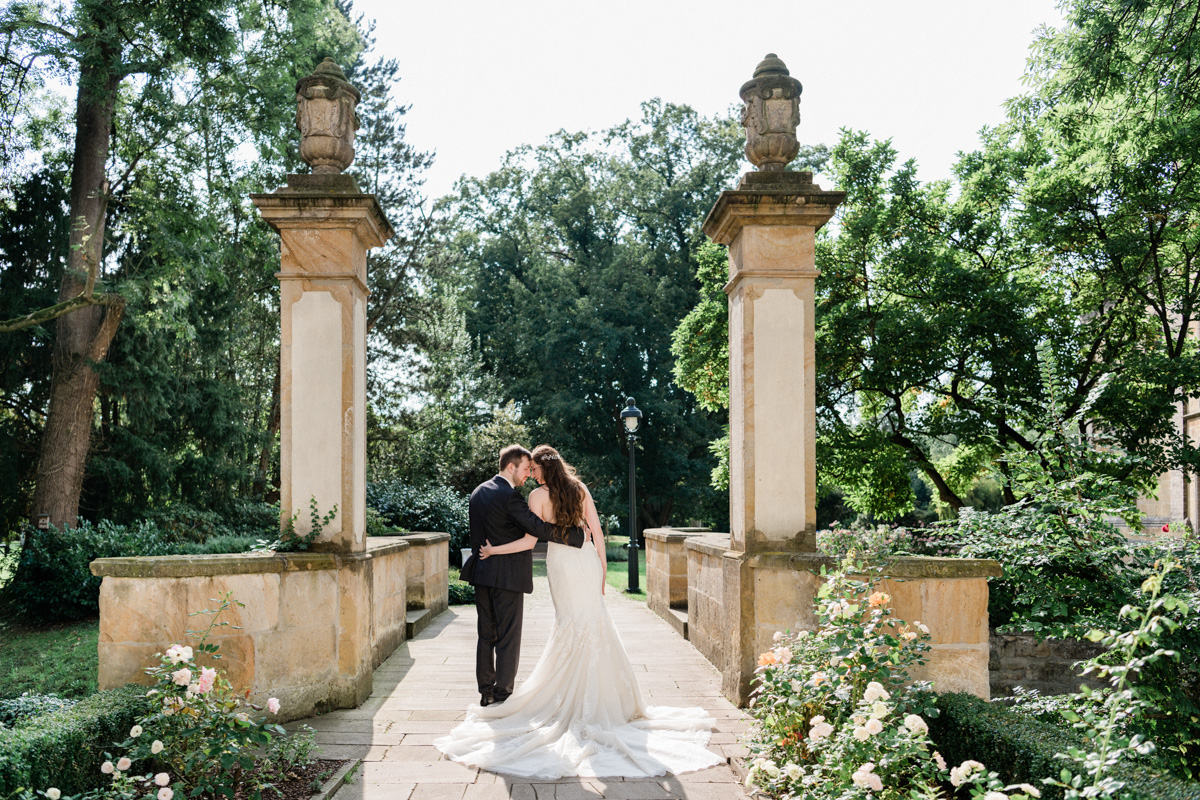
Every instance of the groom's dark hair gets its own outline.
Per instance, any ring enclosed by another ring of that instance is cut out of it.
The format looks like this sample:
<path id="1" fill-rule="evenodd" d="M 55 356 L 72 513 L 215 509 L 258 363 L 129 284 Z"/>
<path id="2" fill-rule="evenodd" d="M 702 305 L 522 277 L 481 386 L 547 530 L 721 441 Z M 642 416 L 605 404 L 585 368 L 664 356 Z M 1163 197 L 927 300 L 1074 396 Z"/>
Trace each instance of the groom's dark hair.
<path id="1" fill-rule="evenodd" d="M 520 445 L 515 444 L 504 447 L 501 451 L 499 458 L 499 472 L 503 472 L 508 465 L 514 463 L 518 464 L 524 459 L 531 457 L 530 451 Z"/>

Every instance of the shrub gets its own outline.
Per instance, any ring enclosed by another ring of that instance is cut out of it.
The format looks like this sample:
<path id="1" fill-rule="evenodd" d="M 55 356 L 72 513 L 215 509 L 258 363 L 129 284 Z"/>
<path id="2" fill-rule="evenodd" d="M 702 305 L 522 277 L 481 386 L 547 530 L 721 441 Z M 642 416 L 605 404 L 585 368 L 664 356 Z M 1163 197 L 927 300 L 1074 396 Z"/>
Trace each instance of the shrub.
<path id="1" fill-rule="evenodd" d="M 776 633 L 774 647 L 760 656 L 750 708 L 757 722 L 748 739 L 753 758 L 746 781 L 748 787 L 761 788 L 778 797 L 803 797 L 826 800 L 938 798 L 949 768 L 940 754 L 932 751 L 926 719 L 937 714 L 927 682 L 908 683 L 908 668 L 923 663 L 929 648 L 929 631 L 919 621 L 910 625 L 891 616 L 890 597 L 848 574 L 873 571 L 849 559 L 820 586 L 817 603 L 820 626 L 818 632 Z M 1002 788 L 996 777 L 966 764 L 948 773 L 955 786 L 968 783 L 988 789 Z M 1021 798 L 1026 794 L 1016 791 L 1004 797 Z"/>
<path id="2" fill-rule="evenodd" d="M 124 527 L 104 520 L 95 524 L 84 521 L 75 528 L 59 528 L 52 526 L 45 530 L 29 529 L 22 547 L 15 577 L 4 589 L 3 598 L 15 611 L 31 619 L 49 621 L 83 619 L 97 614 L 101 578 L 90 574 L 89 563 L 97 558 L 108 557 L 170 554 L 172 547 L 153 523 L 143 522 Z"/>
<path id="3" fill-rule="evenodd" d="M 421 487 L 393 481 L 368 483 L 366 497 L 367 505 L 378 513 L 385 524 L 394 530 L 409 531 L 432 531 L 450 533 L 450 553 L 455 554 L 469 545 L 468 498 L 445 486 L 429 486 Z"/>
<path id="4" fill-rule="evenodd" d="M 52 526 L 45 530 L 29 528 L 19 554 L 15 576 L 0 592 L 0 601 L 28 620 L 47 622 L 84 619 L 97 616 L 101 578 L 91 574 L 89 564 L 97 558 L 248 552 L 255 543 L 255 538 L 248 534 L 225 533 L 210 537 L 177 538 L 180 531 L 164 530 L 147 520 L 123 526 L 106 520 L 98 523 L 83 521 L 75 528 Z M 275 516 L 275 535 L 278 535 L 278 520 Z"/>
<path id="5" fill-rule="evenodd" d="M 37 788 L 58 787 L 65 795 L 93 789 L 101 784 L 100 764 L 105 760 L 104 749 L 125 738 L 130 728 L 146 709 L 145 687 L 131 685 L 100 692 L 65 710 L 32 718 L 19 728 L 0 731 L 0 797 L 7 797 L 21 787 Z"/>
<path id="6" fill-rule="evenodd" d="M 841 559 L 853 550 L 869 560 L 884 558 L 891 555 L 913 553 L 914 539 L 913 535 L 907 528 L 882 525 L 871 528 L 845 528 L 835 525 L 832 529 L 817 531 L 817 548 L 827 555 Z"/>
<path id="7" fill-rule="evenodd" d="M 14 727 L 39 716 L 65 710 L 77 704 L 78 700 L 63 698 L 50 694 L 31 694 L 27 692 L 17 697 L 6 700 L 0 700 L 0 727 Z"/>
<path id="8" fill-rule="evenodd" d="M 475 591 L 474 586 L 461 580 L 458 569 L 451 567 L 449 571 L 449 605 L 473 605 L 475 601 Z"/>
<path id="9" fill-rule="evenodd" d="M 1087 748 L 1088 740 L 1077 732 L 1018 713 L 1001 705 L 964 693 L 939 694 L 934 701 L 940 713 L 929 721 L 930 735 L 948 762 L 960 762 L 967 759 L 980 759 L 1009 783 L 1027 782 L 1041 787 L 1043 800 L 1057 800 L 1063 796 L 1061 787 L 1042 786 L 1042 778 L 1059 775 L 1068 763 L 1056 755 L 1072 748 Z M 1178 780 L 1152 764 L 1126 764 L 1117 775 L 1128 782 L 1138 800 L 1200 800 L 1200 784 Z"/>

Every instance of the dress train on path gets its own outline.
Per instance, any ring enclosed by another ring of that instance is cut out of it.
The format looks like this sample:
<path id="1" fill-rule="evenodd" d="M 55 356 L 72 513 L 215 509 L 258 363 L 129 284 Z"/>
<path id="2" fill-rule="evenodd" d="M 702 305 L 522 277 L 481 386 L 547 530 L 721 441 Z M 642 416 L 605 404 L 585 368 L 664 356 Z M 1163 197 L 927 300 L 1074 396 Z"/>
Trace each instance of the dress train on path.
<path id="1" fill-rule="evenodd" d="M 691 772 L 723 763 L 725 759 L 706 749 L 715 721 L 704 709 L 645 706 L 635 674 L 600 593 L 600 562 L 593 545 L 575 548 L 550 542 L 547 554 L 547 571 L 555 612 L 553 629 L 541 657 L 530 675 L 504 703 L 487 707 L 469 706 L 466 720 L 433 744 L 454 761 L 499 773 L 530 778 L 555 779 L 566 776 L 593 777 L 644 777 Z"/>

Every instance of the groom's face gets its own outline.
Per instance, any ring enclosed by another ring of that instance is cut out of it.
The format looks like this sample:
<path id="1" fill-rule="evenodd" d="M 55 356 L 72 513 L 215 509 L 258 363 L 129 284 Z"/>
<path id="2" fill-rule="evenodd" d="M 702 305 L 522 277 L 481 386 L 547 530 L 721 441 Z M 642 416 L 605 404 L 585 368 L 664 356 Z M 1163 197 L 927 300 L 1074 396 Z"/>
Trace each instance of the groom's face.
<path id="1" fill-rule="evenodd" d="M 531 474 L 531 459 L 525 458 L 520 463 L 517 469 L 514 482 L 516 486 L 521 486 L 527 481 Z"/>

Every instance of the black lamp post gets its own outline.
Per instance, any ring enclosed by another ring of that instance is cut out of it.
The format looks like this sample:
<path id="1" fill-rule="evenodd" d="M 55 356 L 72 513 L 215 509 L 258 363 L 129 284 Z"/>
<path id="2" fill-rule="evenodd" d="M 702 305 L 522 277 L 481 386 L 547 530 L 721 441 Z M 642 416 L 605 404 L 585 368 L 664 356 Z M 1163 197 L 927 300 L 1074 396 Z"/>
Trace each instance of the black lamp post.
<path id="1" fill-rule="evenodd" d="M 634 398 L 628 397 L 626 407 L 620 415 L 627 431 L 627 439 L 629 454 L 629 528 L 630 538 L 628 548 L 629 583 L 626 591 L 630 593 L 639 592 L 638 541 L 636 515 L 635 441 L 643 414 L 635 405 Z"/>

